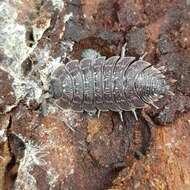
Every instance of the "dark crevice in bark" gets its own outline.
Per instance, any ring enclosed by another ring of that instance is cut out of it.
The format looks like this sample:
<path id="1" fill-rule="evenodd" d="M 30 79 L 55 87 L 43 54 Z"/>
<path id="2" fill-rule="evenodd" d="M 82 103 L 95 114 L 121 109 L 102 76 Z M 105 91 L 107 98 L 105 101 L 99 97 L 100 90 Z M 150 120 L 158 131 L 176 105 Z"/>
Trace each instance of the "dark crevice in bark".
<path id="1" fill-rule="evenodd" d="M 22 142 L 20 138 L 19 138 L 11 132 L 12 122 L 12 117 L 10 116 L 9 124 L 7 130 L 7 134 L 9 150 L 11 156 L 11 160 L 10 161 L 7 165 L 6 167 L 5 178 L 5 186 L 4 184 L 5 190 L 7 190 L 12 189 L 16 180 L 18 171 L 19 164 L 19 160 L 23 157 L 24 153 L 25 146 L 23 142 Z M 20 150 L 16 149 L 16 147 L 21 149 Z M 22 154 L 19 153 L 23 152 L 22 153 Z M 17 152 L 18 150 L 18 154 Z M 23 148 L 20 148 L 21 147 Z"/>

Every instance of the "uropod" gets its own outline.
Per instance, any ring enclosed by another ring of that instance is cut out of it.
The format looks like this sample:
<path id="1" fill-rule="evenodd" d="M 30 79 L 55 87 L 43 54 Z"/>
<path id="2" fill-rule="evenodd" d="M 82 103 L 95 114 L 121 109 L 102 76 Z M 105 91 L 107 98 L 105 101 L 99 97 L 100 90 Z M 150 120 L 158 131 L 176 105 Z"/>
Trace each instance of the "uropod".
<path id="1" fill-rule="evenodd" d="M 65 65 L 61 65 L 52 73 L 50 81 L 50 94 L 53 99 L 58 99 L 61 107 L 65 110 L 69 108 L 75 111 L 80 112 L 86 111 L 91 112 L 98 111 L 98 117 L 101 111 L 113 111 L 118 112 L 122 122 L 123 120 L 122 111 L 132 111 L 137 120 L 137 116 L 135 110 L 143 107 L 147 104 L 150 104 L 156 107 L 153 103 L 167 93 L 168 95 L 169 87 L 165 79 L 165 76 L 161 73 L 161 69 L 157 69 L 152 65 L 150 63 L 143 60 L 144 56 L 140 57 L 138 60 L 134 57 L 130 56 L 125 56 L 125 50 L 126 44 L 122 47 L 121 56 L 113 56 L 108 58 L 104 57 L 92 58 L 84 58 L 81 60 L 71 60 Z"/>

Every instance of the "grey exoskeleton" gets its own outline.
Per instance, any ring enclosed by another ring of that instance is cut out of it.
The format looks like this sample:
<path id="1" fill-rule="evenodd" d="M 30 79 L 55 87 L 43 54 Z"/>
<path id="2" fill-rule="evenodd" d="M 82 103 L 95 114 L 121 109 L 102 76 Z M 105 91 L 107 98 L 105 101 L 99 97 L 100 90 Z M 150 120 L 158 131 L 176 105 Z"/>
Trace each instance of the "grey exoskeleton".
<path id="1" fill-rule="evenodd" d="M 100 57 L 92 59 L 88 58 L 85 58 L 80 61 L 76 60 L 69 61 L 68 63 L 57 68 L 52 74 L 50 84 L 50 92 L 53 98 L 60 100 L 61 106 L 63 108 L 70 108 L 78 112 L 87 111 L 93 111 L 98 110 L 98 116 L 101 111 L 112 111 L 119 112 L 122 122 L 123 120 L 122 111 L 132 111 L 137 119 L 137 116 L 135 110 L 139 108 L 143 108 L 145 104 L 150 104 L 154 106 L 154 101 L 168 92 L 169 88 L 166 82 L 163 74 L 149 63 L 143 60 L 143 56 L 138 60 L 134 57 L 125 56 L 125 45 L 122 49 L 121 56 L 113 56 L 107 59 L 104 57 Z"/>

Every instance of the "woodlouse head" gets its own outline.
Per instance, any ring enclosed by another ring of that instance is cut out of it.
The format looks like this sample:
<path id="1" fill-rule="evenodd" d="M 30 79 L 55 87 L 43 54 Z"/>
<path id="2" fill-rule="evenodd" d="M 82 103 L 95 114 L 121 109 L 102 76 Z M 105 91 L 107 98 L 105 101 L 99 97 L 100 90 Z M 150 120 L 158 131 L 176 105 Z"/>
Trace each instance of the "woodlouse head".
<path id="1" fill-rule="evenodd" d="M 54 98 L 56 99 L 62 97 L 63 93 L 63 90 L 61 81 L 57 79 L 52 79 L 50 82 L 49 88 L 49 92 L 53 99 Z"/>

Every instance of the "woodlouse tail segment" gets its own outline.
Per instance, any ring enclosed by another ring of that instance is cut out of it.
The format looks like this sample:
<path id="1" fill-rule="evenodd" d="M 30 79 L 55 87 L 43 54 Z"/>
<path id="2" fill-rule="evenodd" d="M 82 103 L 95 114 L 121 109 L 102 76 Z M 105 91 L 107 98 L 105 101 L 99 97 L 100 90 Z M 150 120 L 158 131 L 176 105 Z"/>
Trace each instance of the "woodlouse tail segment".
<path id="1" fill-rule="evenodd" d="M 158 108 L 154 103 L 154 101 L 156 101 L 162 97 L 164 95 L 168 94 L 169 90 L 169 85 L 166 83 L 164 75 L 157 69 L 152 66 L 148 66 L 148 67 L 144 69 L 141 73 L 139 73 L 135 81 L 134 86 L 136 92 L 139 97 L 140 98 L 146 103 L 147 103 L 158 109 Z"/>

